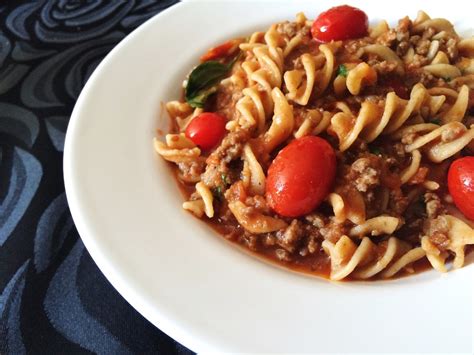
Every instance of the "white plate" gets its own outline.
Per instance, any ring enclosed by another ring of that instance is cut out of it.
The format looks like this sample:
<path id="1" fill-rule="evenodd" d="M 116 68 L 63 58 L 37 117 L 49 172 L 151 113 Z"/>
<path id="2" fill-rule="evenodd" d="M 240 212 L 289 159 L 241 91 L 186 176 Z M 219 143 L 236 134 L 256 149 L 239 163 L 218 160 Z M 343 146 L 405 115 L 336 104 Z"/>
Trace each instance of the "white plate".
<path id="1" fill-rule="evenodd" d="M 393 281 L 366 283 L 331 283 L 324 280 L 294 274 L 259 261 L 225 242 L 206 225 L 181 209 L 182 197 L 166 165 L 153 151 L 152 140 L 157 128 L 167 130 L 167 117 L 160 109 L 160 102 L 180 98 L 180 85 L 186 74 L 206 49 L 226 39 L 258 29 L 263 30 L 273 22 L 293 18 L 297 12 L 304 11 L 309 18 L 334 5 L 331 1 L 246 2 L 188 2 L 177 5 L 153 18 L 121 42 L 104 60 L 91 77 L 76 104 L 67 133 L 64 161 L 66 192 L 75 223 L 88 250 L 107 278 L 132 306 L 158 327 L 194 351 L 243 352 L 385 352 L 467 352 L 471 351 L 473 278 L 474 264 L 445 276 L 432 271 Z M 368 13 L 370 20 L 386 18 L 392 23 L 407 14 L 414 19 L 418 9 L 425 9 L 431 16 L 451 18 L 459 30 L 470 28 L 472 15 L 466 8 L 432 2 L 410 1 L 410 10 L 396 2 L 363 1 L 356 4 Z"/>

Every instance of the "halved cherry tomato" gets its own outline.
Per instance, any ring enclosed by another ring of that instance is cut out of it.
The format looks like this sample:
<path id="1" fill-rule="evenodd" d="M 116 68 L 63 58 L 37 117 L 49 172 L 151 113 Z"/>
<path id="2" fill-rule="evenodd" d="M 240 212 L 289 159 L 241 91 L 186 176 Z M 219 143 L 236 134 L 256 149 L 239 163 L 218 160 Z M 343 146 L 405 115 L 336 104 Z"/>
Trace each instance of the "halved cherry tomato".
<path id="1" fill-rule="evenodd" d="M 334 182 L 336 170 L 336 157 L 333 149 L 328 142 L 321 138 L 313 136 L 306 136 L 295 140 L 281 150 L 268 169 L 268 174 L 266 184 L 266 195 L 267 201 L 271 208 L 281 215 L 288 217 L 297 217 L 308 213 L 317 207 L 327 196 Z"/>
<path id="2" fill-rule="evenodd" d="M 471 156 L 465 157 L 455 160 L 451 165 L 448 172 L 448 188 L 456 206 L 467 218 L 474 220 L 474 157 Z"/>
<path id="3" fill-rule="evenodd" d="M 227 57 L 234 53 L 238 46 L 243 41 L 240 39 L 232 39 L 218 46 L 212 48 L 208 50 L 205 54 L 201 56 L 200 60 L 203 62 L 216 59 L 221 58 Z"/>
<path id="4" fill-rule="evenodd" d="M 185 133 L 186 137 L 190 139 L 195 144 L 204 150 L 208 150 L 214 147 L 221 141 L 225 134 L 225 125 L 226 121 L 224 117 L 216 113 L 204 112 L 192 119 L 186 129 Z"/>
<path id="5" fill-rule="evenodd" d="M 321 13 L 313 23 L 311 30 L 312 35 L 314 39 L 320 42 L 328 42 L 334 40 L 341 40 L 364 37 L 368 34 L 368 17 L 363 11 L 357 8 L 346 5 L 334 7 L 325 12 Z"/>

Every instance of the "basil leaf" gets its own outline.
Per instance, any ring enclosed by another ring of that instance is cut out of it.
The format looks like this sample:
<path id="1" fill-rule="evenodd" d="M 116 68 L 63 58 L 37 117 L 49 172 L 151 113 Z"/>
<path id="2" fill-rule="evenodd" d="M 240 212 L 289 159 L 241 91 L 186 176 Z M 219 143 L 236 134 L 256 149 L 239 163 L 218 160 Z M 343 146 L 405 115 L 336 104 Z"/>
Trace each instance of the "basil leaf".
<path id="1" fill-rule="evenodd" d="M 187 102 L 193 107 L 197 107 L 202 108 L 208 96 L 215 92 L 216 88 L 214 86 L 227 74 L 230 69 L 229 66 L 216 61 L 207 61 L 197 66 L 190 74 L 185 91 L 185 97 Z"/>
<path id="2" fill-rule="evenodd" d="M 339 64 L 337 71 L 337 75 L 344 76 L 342 77 L 347 77 L 348 73 L 348 71 L 345 65 L 341 64 L 340 66 Z"/>
<path id="3" fill-rule="evenodd" d="M 199 65 L 193 70 L 189 76 L 185 91 L 185 100 L 193 107 L 202 108 L 208 97 L 215 92 L 217 88 L 216 85 L 221 79 L 223 79 L 232 68 L 235 63 L 241 56 L 241 51 L 227 64 L 223 64 L 217 61 L 207 61 Z"/>
<path id="4" fill-rule="evenodd" d="M 187 101 L 192 107 L 197 108 L 195 107 L 201 108 L 205 105 L 204 104 L 208 97 L 216 91 L 216 86 L 211 86 L 211 87 L 198 93 L 197 95 L 191 98 L 190 99 L 186 98 Z"/>

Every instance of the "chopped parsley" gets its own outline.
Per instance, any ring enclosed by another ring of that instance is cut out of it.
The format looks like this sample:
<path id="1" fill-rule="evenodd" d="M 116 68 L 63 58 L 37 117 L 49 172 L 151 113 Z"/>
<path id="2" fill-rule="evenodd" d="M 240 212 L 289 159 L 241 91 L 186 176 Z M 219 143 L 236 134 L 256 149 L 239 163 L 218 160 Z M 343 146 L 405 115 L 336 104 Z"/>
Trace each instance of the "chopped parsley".
<path id="1" fill-rule="evenodd" d="M 222 173 L 221 175 L 221 179 L 224 184 L 226 185 L 230 185 L 231 183 L 230 179 L 229 178 L 226 174 Z"/>
<path id="2" fill-rule="evenodd" d="M 430 124 L 431 123 L 438 125 L 441 125 L 441 120 L 438 118 L 432 118 L 434 119 L 430 120 Z"/>
<path id="3" fill-rule="evenodd" d="M 443 77 L 443 80 L 446 82 L 448 82 L 452 80 L 452 78 L 450 77 Z"/>
<path id="4" fill-rule="evenodd" d="M 337 75 L 344 76 L 342 77 L 347 77 L 348 73 L 348 71 L 345 65 L 344 64 L 340 64 L 342 65 L 339 65 L 337 71 Z"/>
<path id="5" fill-rule="evenodd" d="M 212 194 L 213 192 L 214 197 L 220 201 L 223 199 L 223 195 L 222 188 L 221 186 L 218 186 L 212 189 Z"/>

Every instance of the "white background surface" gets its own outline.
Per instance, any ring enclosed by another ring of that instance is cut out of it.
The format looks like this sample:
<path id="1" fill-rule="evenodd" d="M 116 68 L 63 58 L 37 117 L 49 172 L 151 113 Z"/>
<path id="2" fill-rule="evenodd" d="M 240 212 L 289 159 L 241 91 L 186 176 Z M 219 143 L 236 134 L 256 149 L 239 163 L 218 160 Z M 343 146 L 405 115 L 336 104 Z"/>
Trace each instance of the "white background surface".
<path id="1" fill-rule="evenodd" d="M 240 2 L 190 1 L 173 7 L 147 22 L 116 47 L 102 63 L 88 82 L 77 103 L 67 133 L 64 167 L 67 196 L 76 225 L 89 252 L 114 287 L 141 313 L 158 327 L 195 352 L 426 352 L 472 353 L 472 314 L 474 264 L 443 276 L 433 271 L 394 281 L 366 283 L 333 283 L 288 272 L 254 259 L 227 243 L 203 223 L 181 210 L 182 197 L 165 164 L 153 151 L 152 140 L 157 128 L 167 129 L 167 116 L 160 112 L 160 102 L 178 98 L 182 80 L 205 50 L 229 38 L 265 29 L 274 21 L 292 20 L 297 12 L 304 11 L 309 19 L 336 3 L 321 1 Z M 447 17 L 458 29 L 472 31 L 472 12 L 466 8 L 443 2 L 410 1 L 410 8 L 398 2 L 357 1 L 352 3 L 365 11 L 372 22 L 384 18 L 392 24 L 405 15 L 415 18 L 418 9 L 424 9 L 433 17 Z"/>

